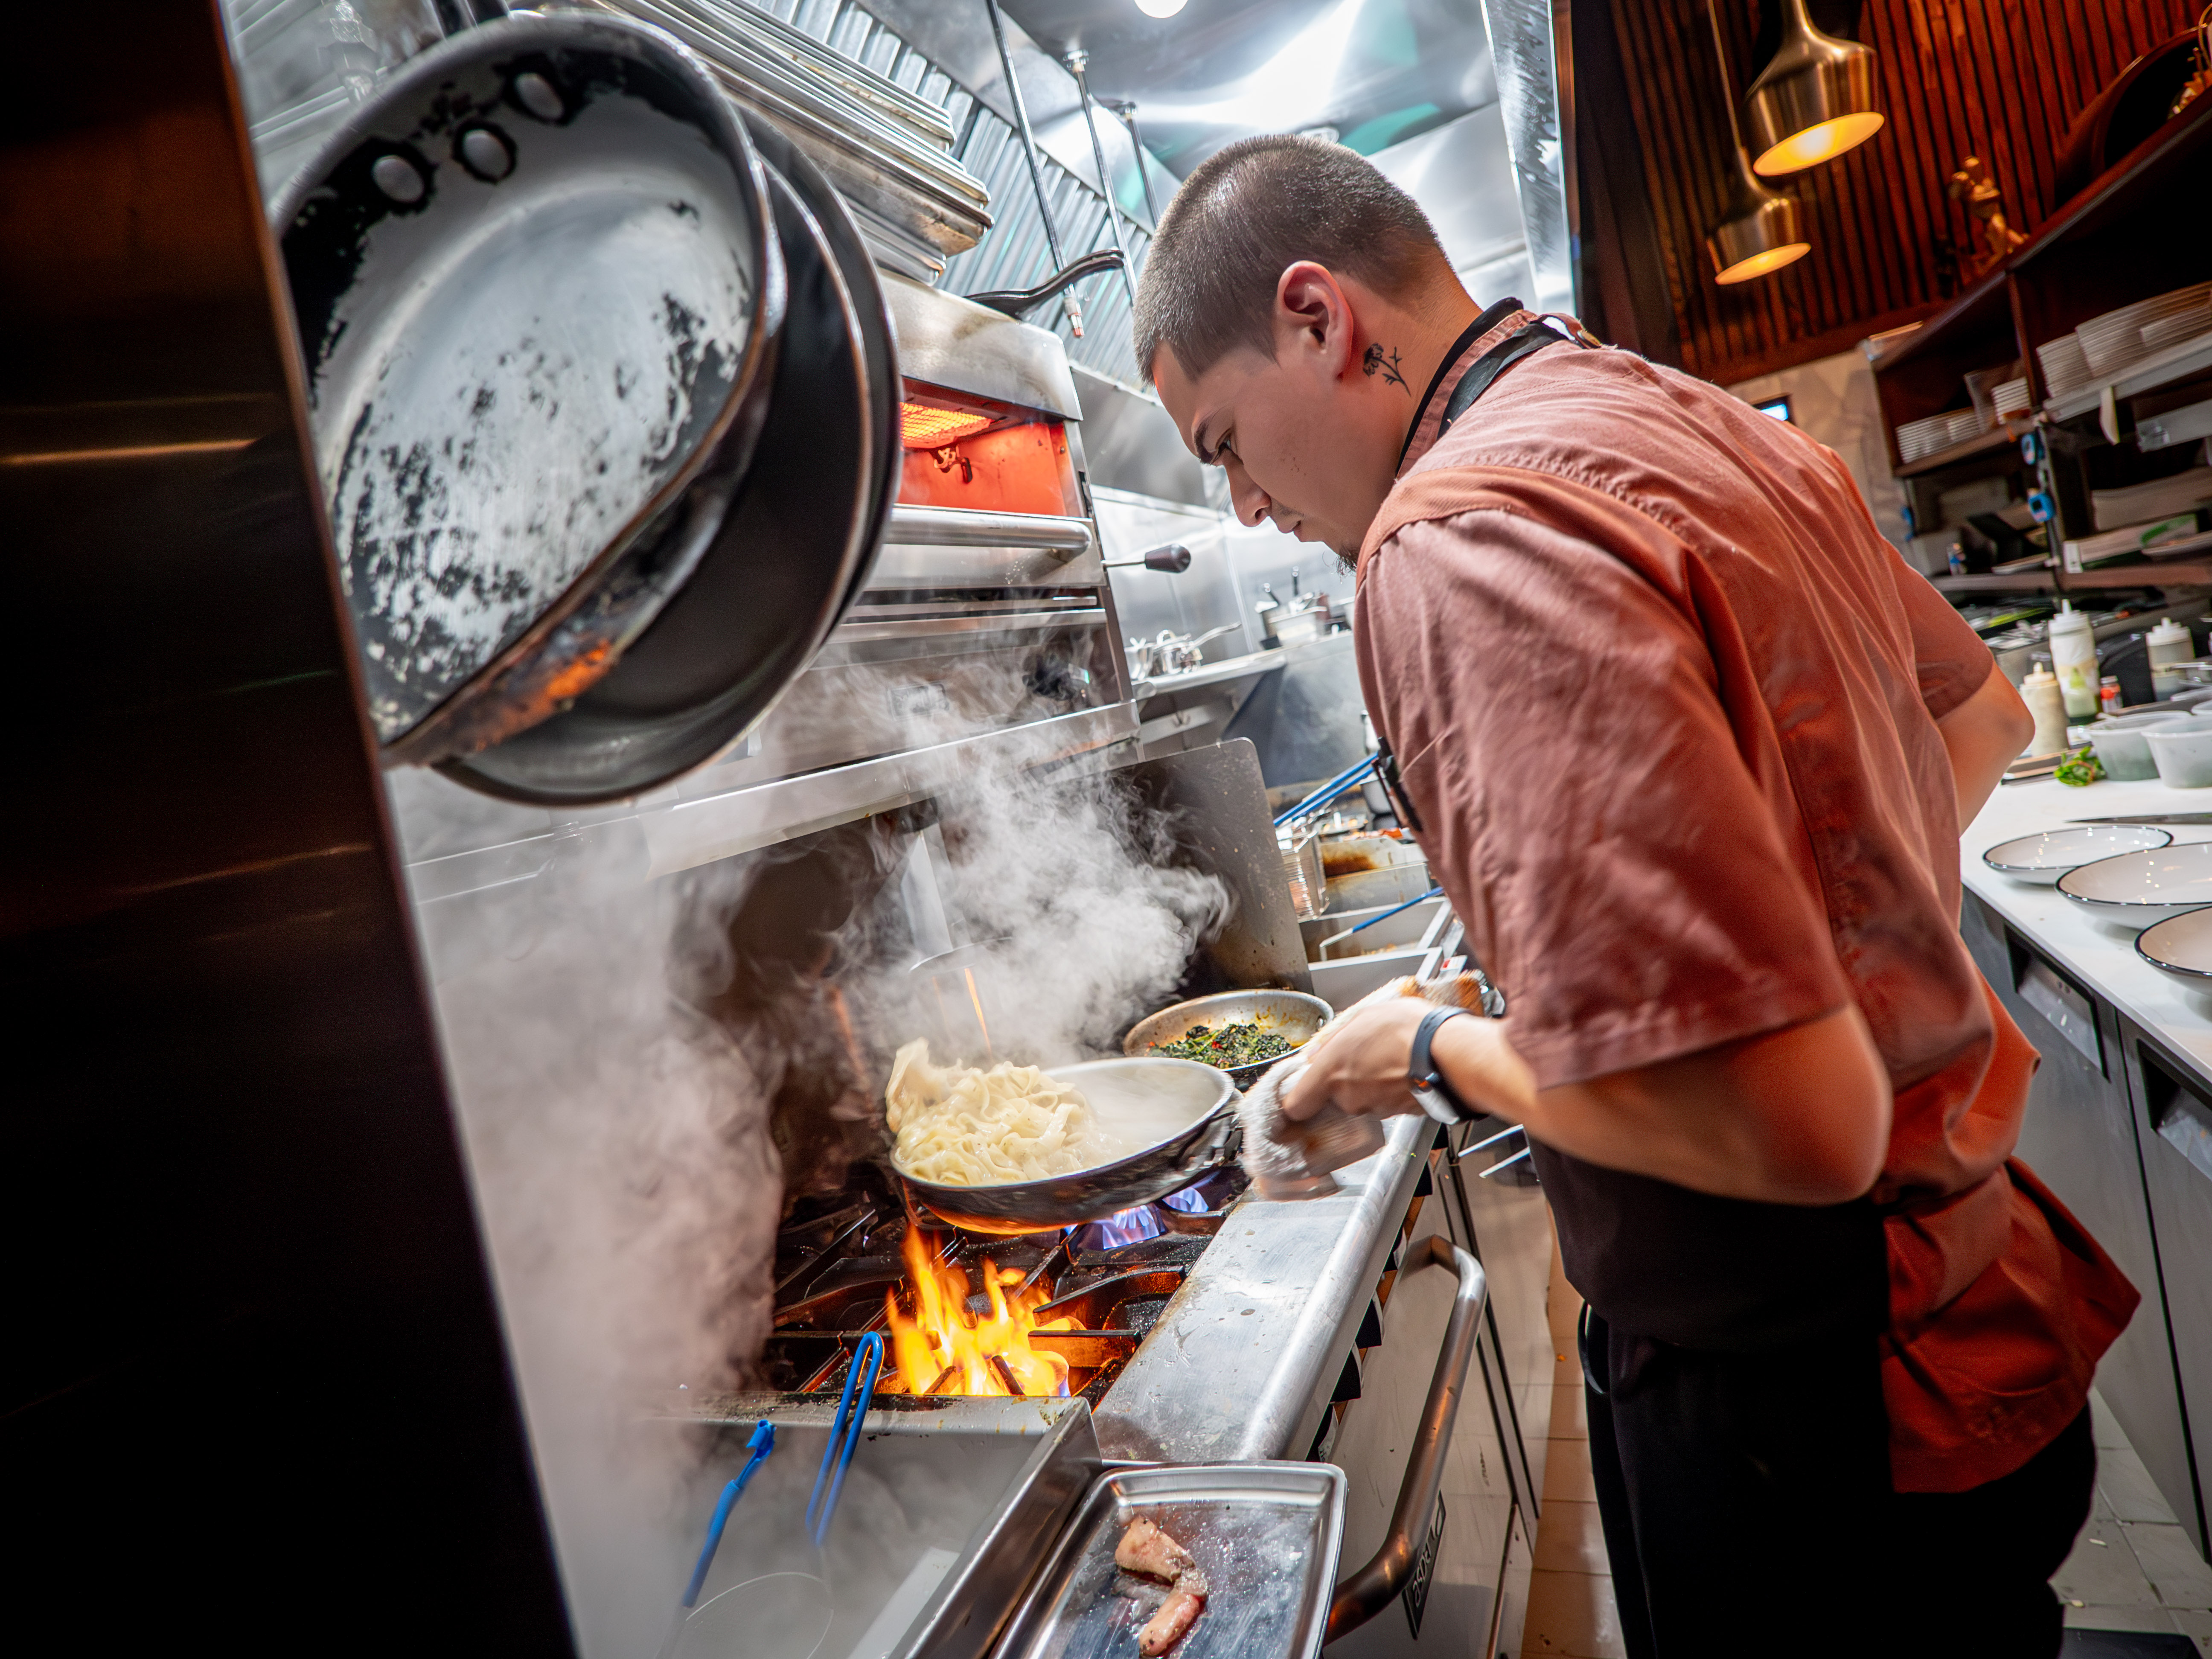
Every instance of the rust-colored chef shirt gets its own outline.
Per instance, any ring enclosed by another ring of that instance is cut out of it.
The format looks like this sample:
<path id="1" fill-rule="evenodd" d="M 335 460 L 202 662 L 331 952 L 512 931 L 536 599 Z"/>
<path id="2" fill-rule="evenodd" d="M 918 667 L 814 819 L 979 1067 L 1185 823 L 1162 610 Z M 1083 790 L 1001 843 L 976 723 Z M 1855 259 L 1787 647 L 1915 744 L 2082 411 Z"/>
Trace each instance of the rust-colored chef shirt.
<path id="1" fill-rule="evenodd" d="M 1432 866 L 1508 1002 L 1513 1042 L 1543 1088 L 1648 1065 L 1858 1005 L 1894 1085 L 1894 1129 L 1875 1199 L 1884 1208 L 1891 1316 L 1881 1357 L 1898 1490 L 1961 1491 L 2018 1468 L 2081 1412 L 2095 1362 L 2133 1310 L 2134 1288 L 2012 1152 L 2037 1056 L 1982 981 L 1956 929 L 1960 895 L 1954 783 L 1935 721 L 1973 695 L 1994 665 L 1974 633 L 1878 533 L 1847 471 L 1832 452 L 1712 386 L 1619 350 L 1552 346 L 1509 368 L 1439 441 L 1437 419 L 1466 367 L 1532 319 L 1522 312 L 1474 343 L 1431 391 L 1395 486 L 1360 551 L 1355 628 L 1364 697 L 1398 759 Z"/>

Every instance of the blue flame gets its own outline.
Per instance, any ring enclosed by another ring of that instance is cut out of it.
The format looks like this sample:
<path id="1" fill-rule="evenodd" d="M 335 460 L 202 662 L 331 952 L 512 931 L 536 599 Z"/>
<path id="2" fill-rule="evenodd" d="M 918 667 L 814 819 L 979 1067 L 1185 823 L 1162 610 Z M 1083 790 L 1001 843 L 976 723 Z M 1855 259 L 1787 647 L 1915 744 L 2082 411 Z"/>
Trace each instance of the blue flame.
<path id="1" fill-rule="evenodd" d="M 1158 1237 L 1166 1230 L 1148 1205 L 1137 1206 L 1091 1224 L 1086 1231 L 1085 1243 L 1093 1248 L 1117 1248 L 1143 1242 Z"/>
<path id="2" fill-rule="evenodd" d="M 1186 1213 L 1205 1213 L 1210 1207 L 1206 1199 L 1195 1185 L 1168 1195 L 1160 1201 L 1170 1207 Z"/>

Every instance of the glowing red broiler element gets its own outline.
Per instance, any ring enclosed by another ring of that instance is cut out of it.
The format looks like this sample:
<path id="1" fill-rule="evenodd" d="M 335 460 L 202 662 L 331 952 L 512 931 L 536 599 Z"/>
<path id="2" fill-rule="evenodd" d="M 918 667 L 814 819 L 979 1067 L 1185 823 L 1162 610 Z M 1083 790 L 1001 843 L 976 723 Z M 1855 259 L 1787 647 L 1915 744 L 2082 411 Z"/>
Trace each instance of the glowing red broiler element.
<path id="1" fill-rule="evenodd" d="M 934 450 L 956 442 L 992 425 L 995 417 L 992 415 L 933 407 L 904 401 L 900 405 L 902 441 L 903 448 Z"/>
<path id="2" fill-rule="evenodd" d="M 1024 1281 L 1021 1272 L 999 1269 L 987 1257 L 982 1267 L 983 1289 L 988 1299 L 988 1314 L 978 1319 L 967 1306 L 969 1290 L 965 1270 L 934 1261 L 921 1232 L 910 1226 L 902 1247 L 915 1305 L 911 1316 L 901 1308 L 896 1290 L 886 1292 L 886 1310 L 896 1370 L 884 1376 L 878 1391 L 944 1395 L 1055 1396 L 1068 1394 L 1068 1365 L 1060 1355 L 1031 1346 L 1031 1333 L 1076 1328 L 1072 1317 L 1036 1322 L 1034 1310 L 1049 1299 L 1049 1289 L 1042 1283 L 1007 1294 Z"/>

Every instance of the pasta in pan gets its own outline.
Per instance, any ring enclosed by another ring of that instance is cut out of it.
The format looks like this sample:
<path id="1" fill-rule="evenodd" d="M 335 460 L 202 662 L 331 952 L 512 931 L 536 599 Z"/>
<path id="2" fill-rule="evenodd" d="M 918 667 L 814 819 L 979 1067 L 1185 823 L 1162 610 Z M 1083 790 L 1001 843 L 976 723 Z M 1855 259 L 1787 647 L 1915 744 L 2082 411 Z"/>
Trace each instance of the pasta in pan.
<path id="1" fill-rule="evenodd" d="M 917 1179 L 945 1185 L 981 1186 L 1031 1181 L 1085 1170 L 1111 1157 L 1083 1094 L 1035 1067 L 1001 1061 L 987 1071 L 960 1065 L 940 1066 L 930 1063 L 927 1039 L 915 1039 L 897 1050 L 886 1093 L 887 1121 L 897 1138 L 893 1159 L 902 1171 Z"/>

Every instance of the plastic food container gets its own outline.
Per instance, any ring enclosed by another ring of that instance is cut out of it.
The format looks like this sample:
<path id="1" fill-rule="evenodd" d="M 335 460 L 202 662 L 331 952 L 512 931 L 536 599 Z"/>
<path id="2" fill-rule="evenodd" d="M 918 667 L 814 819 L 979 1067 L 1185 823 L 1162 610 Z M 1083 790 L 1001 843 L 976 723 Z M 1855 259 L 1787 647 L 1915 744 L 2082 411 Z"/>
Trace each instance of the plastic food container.
<path id="1" fill-rule="evenodd" d="M 2108 778 L 2121 781 L 2146 781 L 2160 775 L 2147 741 L 2149 731 L 2170 726 L 2197 726 L 2197 723 L 2186 712 L 2172 712 L 2154 715 L 2128 716 L 2098 722 L 2091 730 L 2090 743 Z"/>
<path id="2" fill-rule="evenodd" d="M 2187 788 L 2212 787 L 2212 721 L 2191 718 L 2185 722 L 2151 728 L 2144 732 L 2158 775 L 2168 787 Z"/>

